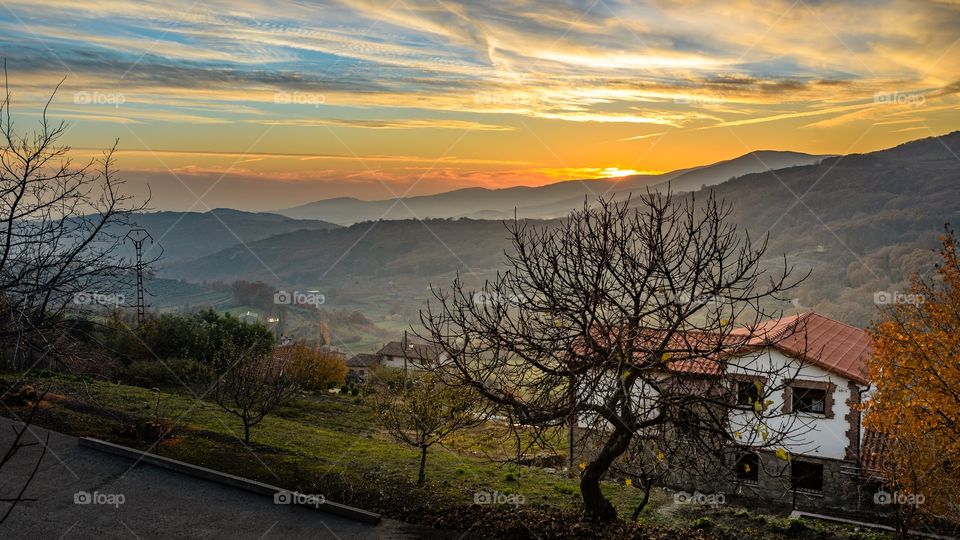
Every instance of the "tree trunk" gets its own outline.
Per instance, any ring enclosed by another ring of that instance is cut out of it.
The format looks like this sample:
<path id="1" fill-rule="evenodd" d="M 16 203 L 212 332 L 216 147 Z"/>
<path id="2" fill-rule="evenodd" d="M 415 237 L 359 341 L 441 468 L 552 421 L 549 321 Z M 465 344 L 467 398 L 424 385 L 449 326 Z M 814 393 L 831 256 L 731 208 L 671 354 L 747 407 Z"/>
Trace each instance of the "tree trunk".
<path id="1" fill-rule="evenodd" d="M 632 515 L 632 521 L 635 522 L 639 519 L 640 514 L 645 507 L 649 501 L 650 492 L 652 487 L 652 483 L 646 483 L 646 481 L 643 485 L 644 493 L 643 499 L 641 501 L 636 507 Z"/>
<path id="2" fill-rule="evenodd" d="M 421 450 L 421 455 L 417 485 L 423 485 L 425 478 L 425 467 L 428 447 L 422 445 Z"/>
<path id="3" fill-rule="evenodd" d="M 617 517 L 616 509 L 604 496 L 600 487 L 600 482 L 614 460 L 628 448 L 632 435 L 628 429 L 617 427 L 597 456 L 586 468 L 581 478 L 580 487 L 586 513 L 588 517 L 602 521 L 615 521 Z"/>
<path id="4" fill-rule="evenodd" d="M 250 428 L 249 424 L 245 419 L 244 421 L 244 443 L 248 445 L 249 445 L 250 441 Z"/>

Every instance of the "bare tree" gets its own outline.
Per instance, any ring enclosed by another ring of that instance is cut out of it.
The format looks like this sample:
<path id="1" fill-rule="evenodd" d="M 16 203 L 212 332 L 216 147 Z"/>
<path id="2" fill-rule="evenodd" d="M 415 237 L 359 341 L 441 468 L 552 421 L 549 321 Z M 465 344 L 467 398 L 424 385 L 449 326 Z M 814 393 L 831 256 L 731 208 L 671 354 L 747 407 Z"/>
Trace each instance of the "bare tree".
<path id="1" fill-rule="evenodd" d="M 377 377 L 375 382 L 369 384 L 367 394 L 381 426 L 397 441 L 420 450 L 420 457 L 417 484 L 422 485 L 425 480 L 425 471 L 428 449 L 437 444 L 443 444 L 444 439 L 455 432 L 479 425 L 485 421 L 487 414 L 484 404 L 472 391 L 446 385 L 437 372 L 427 372 L 416 376 L 410 381 L 387 377 Z"/>
<path id="2" fill-rule="evenodd" d="M 671 469 L 678 466 L 678 457 L 680 453 L 677 445 L 683 444 L 683 438 L 670 437 L 665 433 L 667 426 L 661 425 L 637 434 L 628 447 L 611 465 L 611 471 L 621 475 L 642 491 L 642 498 L 633 511 L 632 520 L 636 522 L 649 501 L 651 489 L 664 480 L 668 475 Z"/>
<path id="3" fill-rule="evenodd" d="M 105 152 L 102 158 L 80 163 L 74 163 L 70 147 L 59 143 L 68 130 L 66 123 L 48 120 L 47 109 L 57 93 L 55 89 L 43 109 L 37 130 L 18 134 L 11 112 L 11 96 L 4 64 L 5 94 L 0 104 L 0 311 L 0 340 L 13 355 L 14 365 L 25 368 L 30 358 L 58 360 L 54 344 L 63 326 L 63 316 L 77 298 L 99 298 L 111 294 L 116 295 L 133 265 L 122 256 L 123 235 L 133 213 L 143 209 L 145 204 L 132 204 L 132 198 L 122 193 L 122 183 L 113 172 L 115 146 Z"/>
<path id="4" fill-rule="evenodd" d="M 221 365 L 227 366 L 224 372 L 219 375 L 211 391 L 211 395 L 216 403 L 224 410 L 240 419 L 244 430 L 244 442 L 250 444 L 250 429 L 261 422 L 263 418 L 278 406 L 293 397 L 299 389 L 286 369 L 286 355 L 259 354 L 251 350 L 241 351 L 234 345 L 227 342 L 220 353 L 222 357 Z"/>
<path id="5" fill-rule="evenodd" d="M 596 519 L 615 520 L 617 512 L 601 493 L 600 482 L 618 459 L 642 438 L 661 445 L 656 452 L 636 452 L 636 456 L 657 456 L 672 449 L 717 458 L 738 450 L 778 447 L 796 433 L 794 418 L 770 406 L 772 396 L 780 394 L 800 367 L 780 367 L 763 358 L 763 346 L 798 331 L 776 306 L 787 305 L 782 293 L 799 283 L 785 259 L 771 272 L 763 262 L 767 240 L 755 243 L 728 220 L 731 206 L 710 196 L 706 201 L 648 193 L 635 203 L 600 200 L 595 208 L 586 205 L 555 227 L 534 228 L 516 219 L 508 225 L 513 251 L 507 254 L 508 268 L 478 291 L 470 291 L 458 277 L 450 290 L 434 289 L 435 300 L 421 314 L 425 338 L 447 354 L 456 383 L 469 387 L 494 404 L 517 425 L 536 428 L 545 446 L 572 416 L 586 428 L 597 444 L 581 476 L 580 488 L 587 514 Z M 736 389 L 741 382 L 762 381 L 750 402 L 738 401 Z M 665 433 L 683 438 L 683 444 L 668 444 Z"/>

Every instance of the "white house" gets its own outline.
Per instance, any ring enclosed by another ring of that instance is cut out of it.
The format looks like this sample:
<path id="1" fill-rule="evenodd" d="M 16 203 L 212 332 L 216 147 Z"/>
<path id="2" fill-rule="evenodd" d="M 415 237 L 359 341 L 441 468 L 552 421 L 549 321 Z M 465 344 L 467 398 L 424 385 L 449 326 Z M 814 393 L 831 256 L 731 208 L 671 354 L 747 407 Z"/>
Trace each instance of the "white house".
<path id="1" fill-rule="evenodd" d="M 734 466 L 735 488 L 740 494 L 768 497 L 792 497 L 797 494 L 807 503 L 819 506 L 847 505 L 856 501 L 858 494 L 856 479 L 859 469 L 864 433 L 859 405 L 869 397 L 870 387 L 865 362 L 873 353 L 870 337 L 865 331 L 811 312 L 767 323 L 763 330 L 765 343 L 757 343 L 760 350 L 731 363 L 735 369 L 757 373 L 775 373 L 787 378 L 779 381 L 761 381 L 768 388 L 782 389 L 768 396 L 771 408 L 782 413 L 769 419 L 771 431 L 784 431 L 789 434 L 782 446 L 790 455 L 789 470 L 789 478 L 765 478 L 761 470 L 774 470 L 777 458 L 766 452 L 742 455 Z M 771 461 L 771 467 L 762 467 L 760 461 Z M 737 396 L 742 400 L 745 396 L 742 388 Z M 739 421 L 735 417 L 730 420 L 735 424 Z M 741 383 L 753 385 L 748 379 Z"/>
<path id="2" fill-rule="evenodd" d="M 742 453 L 729 467 L 727 475 L 709 479 L 710 484 L 683 485 L 688 480 L 681 471 L 670 482 L 683 489 L 707 489 L 788 502 L 797 497 L 814 506 L 843 505 L 857 500 L 856 478 L 864 435 L 858 405 L 868 397 L 870 387 L 864 363 L 873 353 L 870 338 L 864 330 L 810 312 L 763 323 L 752 331 L 734 330 L 733 337 L 738 349 L 724 354 L 722 362 L 713 357 L 676 360 L 667 363 L 662 375 L 664 381 L 674 377 L 711 378 L 719 375 L 719 369 L 726 369 L 724 380 L 737 386 L 728 390 L 743 405 L 752 405 L 762 394 L 767 413 L 763 421 L 771 433 L 787 433 L 776 447 L 786 451 L 777 457 L 773 448 L 756 442 L 757 417 L 748 406 L 745 411 L 730 413 L 730 431 L 746 448 L 766 446 L 762 450 Z M 677 337 L 683 343 L 676 349 L 713 347 L 716 342 L 709 334 L 697 333 Z M 621 384 L 611 372 L 594 381 L 602 388 L 592 398 L 608 395 L 613 385 Z M 635 399 L 642 399 L 647 392 L 641 388 L 634 390 Z M 596 424 L 581 416 L 581 426 Z M 763 473 L 777 471 L 776 477 Z M 780 380 L 767 380 L 767 375 Z"/>
<path id="3" fill-rule="evenodd" d="M 375 353 L 379 360 L 379 365 L 386 367 L 402 369 L 422 369 L 441 364 L 446 360 L 446 354 L 433 345 L 405 340 L 403 341 L 393 341 L 386 344 Z"/>

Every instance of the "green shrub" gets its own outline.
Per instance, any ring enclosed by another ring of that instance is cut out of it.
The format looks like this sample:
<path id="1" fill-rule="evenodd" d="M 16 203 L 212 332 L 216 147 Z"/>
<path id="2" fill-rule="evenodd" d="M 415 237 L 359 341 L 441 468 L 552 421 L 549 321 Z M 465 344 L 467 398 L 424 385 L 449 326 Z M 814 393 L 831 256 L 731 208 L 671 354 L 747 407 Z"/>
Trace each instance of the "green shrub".
<path id="1" fill-rule="evenodd" d="M 146 387 L 161 385 L 178 385 L 183 384 L 190 385 L 210 382 L 213 378 L 213 371 L 210 367 L 193 360 L 185 359 L 174 359 L 161 362 L 157 360 L 142 360 L 133 362 L 122 371 L 122 379 L 129 384 Z"/>
<path id="2" fill-rule="evenodd" d="M 711 518 L 704 516 L 700 517 L 693 521 L 692 528 L 700 530 L 707 530 L 713 528 L 715 524 Z"/>
<path id="3" fill-rule="evenodd" d="M 146 387 L 154 386 L 162 382 L 167 370 L 159 361 L 141 360 L 133 362 L 123 370 L 122 379 L 129 384 Z"/>
<path id="4" fill-rule="evenodd" d="M 796 518 L 789 518 L 787 519 L 771 519 L 769 522 L 769 527 L 773 530 L 793 535 L 807 530 L 808 528 L 807 524 L 801 520 Z"/>
<path id="5" fill-rule="evenodd" d="M 198 384 L 211 382 L 214 377 L 214 372 L 211 367 L 191 359 L 176 359 L 165 362 L 170 369 L 167 372 L 168 378 L 166 382 L 181 382 L 187 384 Z M 173 377 L 174 373 L 178 377 Z"/>

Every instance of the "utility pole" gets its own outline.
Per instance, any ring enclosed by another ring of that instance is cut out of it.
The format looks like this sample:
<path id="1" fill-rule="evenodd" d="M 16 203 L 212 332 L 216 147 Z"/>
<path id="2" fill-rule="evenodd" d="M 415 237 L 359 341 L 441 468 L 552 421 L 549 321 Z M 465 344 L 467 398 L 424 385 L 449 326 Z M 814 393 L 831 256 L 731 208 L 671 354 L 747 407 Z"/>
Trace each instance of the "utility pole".
<path id="1" fill-rule="evenodd" d="M 404 389 L 408 389 L 408 364 L 407 353 L 408 341 L 407 332 L 405 329 L 403 340 L 401 347 L 403 351 L 404 365 Z"/>
<path id="2" fill-rule="evenodd" d="M 142 258 L 144 241 L 148 240 L 153 241 L 152 237 L 145 229 L 139 228 L 134 228 L 129 231 L 125 238 L 131 241 L 135 248 L 136 258 L 137 296 L 137 317 L 138 325 L 142 325 L 145 321 L 145 308 L 143 278 L 143 262 Z"/>

